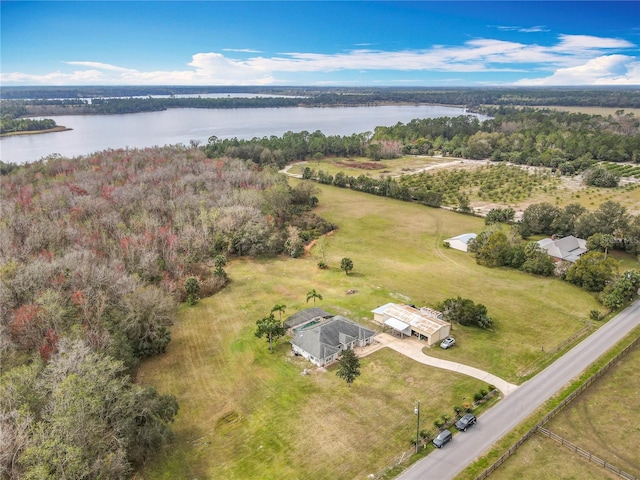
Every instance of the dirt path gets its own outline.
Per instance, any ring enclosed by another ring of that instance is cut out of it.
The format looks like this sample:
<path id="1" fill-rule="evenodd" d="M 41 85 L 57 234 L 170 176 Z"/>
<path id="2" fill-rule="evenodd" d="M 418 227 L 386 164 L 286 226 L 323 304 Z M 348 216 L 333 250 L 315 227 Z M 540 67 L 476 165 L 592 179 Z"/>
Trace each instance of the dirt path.
<path id="1" fill-rule="evenodd" d="M 278 172 L 284 174 L 291 177 L 302 179 L 302 175 L 300 174 L 294 174 L 289 172 L 290 168 L 295 165 L 298 165 L 296 164 L 288 164 L 282 169 Z M 307 162 L 303 162 L 301 163 L 305 163 Z"/>

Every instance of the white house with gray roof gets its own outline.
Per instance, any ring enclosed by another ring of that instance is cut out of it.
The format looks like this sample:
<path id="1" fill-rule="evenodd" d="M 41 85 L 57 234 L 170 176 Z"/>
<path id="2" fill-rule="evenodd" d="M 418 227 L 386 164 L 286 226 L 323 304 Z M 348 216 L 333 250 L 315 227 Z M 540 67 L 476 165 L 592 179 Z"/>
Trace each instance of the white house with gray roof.
<path id="1" fill-rule="evenodd" d="M 557 261 L 567 261 L 573 263 L 578 260 L 580 256 L 588 251 L 586 247 L 586 240 L 570 235 L 559 239 L 553 238 L 547 238 L 537 242 L 541 249 L 545 251 L 548 255 L 552 257 Z"/>
<path id="2" fill-rule="evenodd" d="M 342 316 L 338 315 L 330 318 L 325 318 L 312 325 L 294 330 L 295 334 L 291 342 L 294 353 L 302 356 L 314 364 L 323 367 L 328 365 L 338 360 L 340 354 L 343 350 L 370 345 L 376 332 L 360 325 Z"/>

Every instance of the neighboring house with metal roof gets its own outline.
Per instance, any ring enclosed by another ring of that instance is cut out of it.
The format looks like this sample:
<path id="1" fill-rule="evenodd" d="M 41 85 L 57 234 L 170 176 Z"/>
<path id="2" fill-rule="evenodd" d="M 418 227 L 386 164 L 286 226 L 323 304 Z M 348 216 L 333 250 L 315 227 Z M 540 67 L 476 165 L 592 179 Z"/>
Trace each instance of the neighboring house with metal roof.
<path id="1" fill-rule="evenodd" d="M 376 332 L 354 322 L 342 316 L 338 315 L 321 321 L 308 327 L 302 327 L 295 330 L 295 334 L 291 342 L 294 353 L 302 356 L 314 364 L 323 367 L 328 365 L 338 360 L 340 353 L 344 350 L 371 344 Z"/>
<path id="2" fill-rule="evenodd" d="M 453 248 L 461 251 L 468 252 L 468 245 L 469 241 L 474 239 L 478 236 L 474 233 L 466 233 L 444 240 L 445 244 L 448 244 L 450 248 Z"/>
<path id="3" fill-rule="evenodd" d="M 586 247 L 586 240 L 570 235 L 559 239 L 553 238 L 547 238 L 537 242 L 541 249 L 545 251 L 548 255 L 552 257 L 557 261 L 567 261 L 572 263 L 578 260 L 580 256 L 588 251 Z"/>
<path id="4" fill-rule="evenodd" d="M 426 307 L 418 308 L 409 305 L 401 304 L 388 303 L 373 310 L 374 317 L 374 321 L 387 326 L 399 333 L 401 337 L 405 335 L 409 336 L 413 335 L 421 339 L 426 339 L 428 345 L 432 345 L 440 341 L 449 336 L 451 328 L 451 324 L 443 320 L 443 313 Z"/>
<path id="5" fill-rule="evenodd" d="M 289 316 L 283 323 L 284 327 L 292 334 L 296 330 L 308 325 L 318 323 L 325 319 L 333 317 L 333 314 L 327 312 L 320 308 L 314 307 L 299 311 Z"/>

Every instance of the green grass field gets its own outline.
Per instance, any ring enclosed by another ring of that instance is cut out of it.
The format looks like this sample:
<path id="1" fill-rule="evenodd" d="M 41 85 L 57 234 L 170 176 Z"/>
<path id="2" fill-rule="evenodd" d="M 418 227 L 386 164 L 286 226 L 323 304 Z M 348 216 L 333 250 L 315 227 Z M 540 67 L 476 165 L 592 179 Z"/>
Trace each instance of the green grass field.
<path id="1" fill-rule="evenodd" d="M 637 366 L 640 361 L 640 348 L 631 352 L 612 369 L 575 400 L 563 411 L 548 423 L 545 427 L 576 445 L 634 476 L 640 476 L 640 455 L 637 447 L 640 442 L 640 427 L 637 421 L 640 404 L 640 377 Z M 498 480 L 514 478 L 524 478 L 521 472 L 532 471 L 539 472 L 543 478 L 589 479 L 610 478 L 619 478 L 595 464 L 588 462 L 551 439 L 536 434 L 520 448 L 515 456 L 509 458 L 491 477 Z"/>
<path id="2" fill-rule="evenodd" d="M 362 374 L 350 388 L 335 375 L 334 369 L 320 371 L 299 357 L 293 357 L 286 341 L 280 341 L 273 354 L 269 354 L 267 343 L 253 336 L 255 321 L 276 299 L 288 298 L 293 304 L 305 298 L 306 289 L 299 290 L 298 266 L 290 267 L 291 260 L 278 259 L 264 262 L 237 262 L 231 266 L 233 281 L 223 294 L 201 302 L 195 308 L 183 308 L 178 323 L 172 329 L 173 340 L 167 354 L 146 364 L 141 370 L 139 380 L 157 386 L 163 392 L 177 395 L 181 409 L 174 426 L 175 438 L 158 461 L 143 471 L 140 478 L 263 479 L 294 478 L 362 478 L 381 469 L 391 458 L 408 449 L 415 431 L 414 400 L 422 401 L 422 428 L 433 429 L 432 422 L 443 413 L 452 413 L 452 407 L 486 386 L 478 380 L 423 366 L 389 350 L 382 350 L 362 359 Z M 275 282 L 265 280 L 281 269 L 287 269 L 287 277 Z M 311 375 L 300 375 L 306 367 Z"/>
<path id="3" fill-rule="evenodd" d="M 172 330 L 172 341 L 166 354 L 143 363 L 136 379 L 177 397 L 181 409 L 174 425 L 175 440 L 137 476 L 146 479 L 189 479 L 364 478 L 410 447 L 409 440 L 415 433 L 414 400 L 421 400 L 423 428 L 434 430 L 433 421 L 486 385 L 467 377 L 419 365 L 391 351 L 382 350 L 362 359 L 362 374 L 350 389 L 330 370 L 324 373 L 291 353 L 286 339 L 281 339 L 272 355 L 265 340 L 254 338 L 255 321 L 268 314 L 275 303 L 288 306 L 285 316 L 307 307 L 306 294 L 313 288 L 324 297 L 316 305 L 370 326 L 371 309 L 391 301 L 429 305 L 457 295 L 485 304 L 496 325 L 493 333 L 455 326 L 458 347 L 447 351 L 433 349 L 428 352 L 474 365 L 516 383 L 548 361 L 554 349 L 583 329 L 591 310 L 599 307 L 593 296 L 556 279 L 532 277 L 510 269 L 490 269 L 478 266 L 471 255 L 442 247 L 443 238 L 484 228 L 482 219 L 323 185 L 320 189 L 318 214 L 340 226 L 326 241 L 327 270 L 317 269 L 318 247 L 299 260 L 286 257 L 232 260 L 226 269 L 232 282 L 223 291 L 193 307 L 183 307 Z M 338 267 L 343 256 L 354 260 L 353 272 L 346 276 Z M 300 375 L 308 367 L 312 374 Z"/>
<path id="4" fill-rule="evenodd" d="M 488 477 L 492 480 L 507 480 L 531 478 L 532 472 L 535 472 L 535 476 L 542 479 L 567 480 L 588 480 L 619 479 L 620 477 L 602 468 L 571 452 L 553 440 L 536 434 L 518 449 L 517 453 L 508 460 Z"/>
<path id="5" fill-rule="evenodd" d="M 640 178 L 640 168 L 637 164 L 605 162 L 599 163 L 599 165 L 616 174 L 623 178 L 628 177 Z"/>
<path id="6" fill-rule="evenodd" d="M 454 333 L 460 342 L 460 348 L 445 351 L 433 348 L 431 354 L 474 365 L 516 383 L 538 362 L 542 361 L 565 340 L 584 327 L 590 310 L 600 308 L 594 297 L 554 278 L 532 277 L 511 269 L 491 269 L 477 265 L 472 255 L 442 247 L 443 240 L 457 234 L 483 230 L 483 219 L 456 214 L 441 210 L 368 196 L 326 186 L 331 192 L 331 197 L 321 201 L 320 214 L 342 227 L 331 240 L 332 265 L 338 265 L 343 252 L 354 260 L 356 278 L 352 278 L 345 288 L 359 288 L 360 292 L 376 295 L 358 310 L 352 308 L 360 304 L 361 294 L 347 299 L 356 317 L 369 315 L 370 306 L 401 299 L 420 305 L 433 305 L 445 299 L 459 295 L 485 305 L 496 324 L 493 333 L 455 325 Z"/>

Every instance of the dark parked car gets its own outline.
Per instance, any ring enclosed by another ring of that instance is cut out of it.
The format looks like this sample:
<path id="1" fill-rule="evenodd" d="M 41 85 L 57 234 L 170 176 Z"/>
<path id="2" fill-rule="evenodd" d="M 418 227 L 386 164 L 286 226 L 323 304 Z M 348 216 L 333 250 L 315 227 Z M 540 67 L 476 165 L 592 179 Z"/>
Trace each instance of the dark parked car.
<path id="1" fill-rule="evenodd" d="M 476 416 L 475 415 L 471 413 L 467 413 L 455 423 L 456 428 L 461 431 L 466 431 L 467 428 L 475 424 L 477 420 Z"/>
<path id="2" fill-rule="evenodd" d="M 452 440 L 452 433 L 447 429 L 448 430 L 444 430 L 437 435 L 433 440 L 433 445 L 438 448 L 442 448 L 444 445 Z"/>

